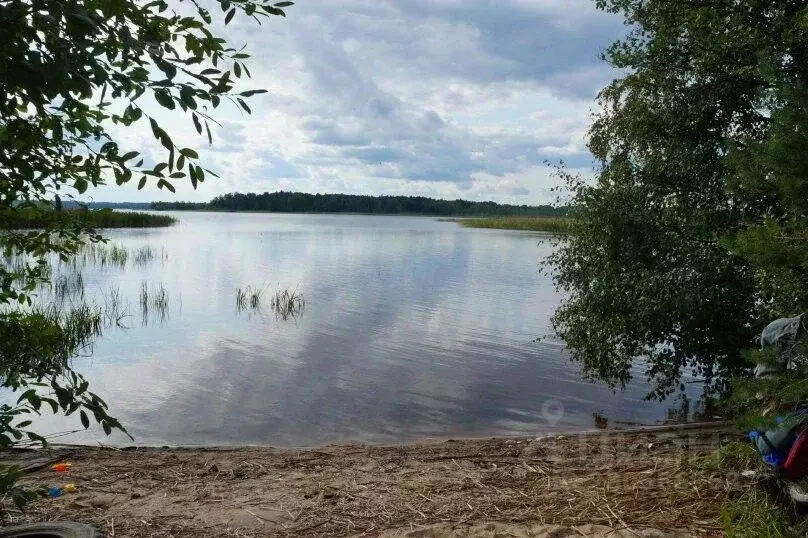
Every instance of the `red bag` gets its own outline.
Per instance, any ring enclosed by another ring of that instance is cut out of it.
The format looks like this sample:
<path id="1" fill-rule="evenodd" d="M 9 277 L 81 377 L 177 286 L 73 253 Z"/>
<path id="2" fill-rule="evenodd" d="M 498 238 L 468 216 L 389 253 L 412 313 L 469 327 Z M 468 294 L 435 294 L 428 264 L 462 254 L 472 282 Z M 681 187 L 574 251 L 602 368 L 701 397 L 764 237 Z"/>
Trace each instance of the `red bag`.
<path id="1" fill-rule="evenodd" d="M 782 469 L 788 479 L 793 481 L 797 481 L 803 478 L 808 472 L 808 431 L 803 431 L 798 436 L 794 442 L 790 450 L 787 458 L 784 464 L 782 465 Z"/>

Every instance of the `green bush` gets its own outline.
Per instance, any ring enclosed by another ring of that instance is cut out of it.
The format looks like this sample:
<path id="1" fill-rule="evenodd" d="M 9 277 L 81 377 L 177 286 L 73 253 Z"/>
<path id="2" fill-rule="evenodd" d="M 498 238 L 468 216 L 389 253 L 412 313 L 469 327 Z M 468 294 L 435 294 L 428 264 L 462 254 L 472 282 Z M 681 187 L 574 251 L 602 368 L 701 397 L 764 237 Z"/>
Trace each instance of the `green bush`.
<path id="1" fill-rule="evenodd" d="M 78 412 L 83 428 L 89 428 L 92 417 L 108 435 L 115 429 L 126 432 L 121 423 L 107 413 L 108 406 L 99 396 L 88 390 L 89 382 L 73 370 L 70 361 L 75 354 L 91 345 L 102 329 L 101 312 L 83 304 L 65 313 L 54 307 L 29 311 L 13 311 L 0 314 L 0 387 L 21 394 L 15 404 L 0 404 L 0 449 L 8 448 L 23 441 L 46 445 L 48 440 L 31 429 L 32 417 L 46 410 L 68 416 Z M 0 465 L 0 497 L 9 496 L 19 506 L 36 496 L 15 485 L 22 472 L 13 466 Z"/>

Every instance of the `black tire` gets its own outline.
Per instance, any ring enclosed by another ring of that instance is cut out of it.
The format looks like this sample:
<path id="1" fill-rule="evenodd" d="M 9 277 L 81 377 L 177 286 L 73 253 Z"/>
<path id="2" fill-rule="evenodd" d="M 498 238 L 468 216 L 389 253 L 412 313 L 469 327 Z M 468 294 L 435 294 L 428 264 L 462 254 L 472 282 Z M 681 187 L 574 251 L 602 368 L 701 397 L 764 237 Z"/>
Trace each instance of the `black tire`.
<path id="1" fill-rule="evenodd" d="M 0 538 L 103 538 L 102 534 L 91 526 L 77 523 L 67 522 L 43 522 L 17 526 L 4 529 L 0 529 Z"/>

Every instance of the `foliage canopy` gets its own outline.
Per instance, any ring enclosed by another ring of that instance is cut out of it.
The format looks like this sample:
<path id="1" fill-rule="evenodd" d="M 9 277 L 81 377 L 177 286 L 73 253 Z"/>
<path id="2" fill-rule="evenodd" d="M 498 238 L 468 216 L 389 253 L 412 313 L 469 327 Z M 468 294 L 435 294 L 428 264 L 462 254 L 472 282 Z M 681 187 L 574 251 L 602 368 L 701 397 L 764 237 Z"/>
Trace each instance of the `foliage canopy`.
<path id="1" fill-rule="evenodd" d="M 555 329 L 567 342 L 586 374 L 619 386 L 631 378 L 631 365 L 643 358 L 653 386 L 651 397 L 663 397 L 680 387 L 681 376 L 692 372 L 714 388 L 723 387 L 728 378 L 746 368 L 741 351 L 754 345 L 754 336 L 770 318 L 808 310 L 808 211 L 808 134 L 808 2 L 792 0 L 701 0 L 674 2 L 667 0 L 597 0 L 598 8 L 623 15 L 632 31 L 607 49 L 605 59 L 624 73 L 599 93 L 600 110 L 589 132 L 589 147 L 599 163 L 595 182 L 569 176 L 575 232 L 565 238 L 550 263 L 566 299 L 554 318 Z"/>
<path id="2" fill-rule="evenodd" d="M 151 182 L 159 188 L 175 192 L 174 182 L 188 180 L 194 188 L 212 172 L 201 167 L 197 150 L 177 145 L 161 121 L 167 111 L 184 115 L 199 134 L 210 142 L 214 110 L 227 100 L 250 114 L 246 99 L 265 90 L 240 87 L 240 79 L 250 78 L 246 53 L 213 32 L 240 14 L 260 22 L 268 17 L 285 15 L 283 9 L 293 2 L 268 2 L 264 0 L 217 0 L 207 9 L 195 0 L 133 2 L 125 0 L 0 0 L 0 215 L 4 215 L 0 232 L 0 367 L 0 387 L 22 392 L 17 404 L 0 406 L 0 449 L 24 438 L 44 443 L 44 438 L 29 429 L 31 413 L 38 413 L 45 403 L 53 412 L 78 413 L 85 429 L 93 417 L 107 433 L 123 426 L 107 414 L 105 402 L 87 390 L 87 382 L 71 368 L 70 359 L 99 333 L 98 316 L 86 309 L 70 312 L 40 311 L 30 297 L 38 285 L 48 280 L 47 264 L 56 255 L 67 261 L 84 242 L 103 240 L 92 228 L 100 219 L 47 218 L 41 230 L 21 231 L 14 229 L 21 220 L 14 212 L 42 210 L 43 206 L 62 208 L 62 201 L 104 184 L 122 185 L 135 180 L 139 189 Z M 126 147 L 120 135 L 135 124 L 146 125 L 163 150 L 141 155 L 141 148 Z M 12 483 L 17 472 L 4 469 L 2 484 Z M 27 498 L 20 494 L 13 497 L 21 502 Z M 25 305 L 15 311 L 10 304 Z M 10 258 L 24 263 L 7 264 Z"/>

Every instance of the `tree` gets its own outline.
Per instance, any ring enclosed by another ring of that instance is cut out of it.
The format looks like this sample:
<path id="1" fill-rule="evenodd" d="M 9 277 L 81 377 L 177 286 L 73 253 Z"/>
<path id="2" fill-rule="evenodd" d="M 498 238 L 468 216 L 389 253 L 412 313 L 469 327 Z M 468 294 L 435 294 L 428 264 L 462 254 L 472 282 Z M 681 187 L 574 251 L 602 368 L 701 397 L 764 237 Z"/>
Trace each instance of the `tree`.
<path id="1" fill-rule="evenodd" d="M 250 114 L 246 98 L 266 90 L 236 87 L 251 74 L 245 61 L 250 56 L 213 33 L 213 14 L 195 0 L 177 2 L 171 9 L 166 1 L 137 2 L 116 0 L 0 0 L 0 212 L 62 204 L 62 200 L 106 183 L 124 184 L 136 180 L 139 189 L 151 182 L 174 193 L 174 182 L 188 179 L 193 187 L 213 173 L 201 167 L 196 150 L 176 145 L 169 133 L 149 111 L 160 107 L 185 114 L 198 133 L 212 142 L 210 127 L 213 111 L 226 99 Z M 81 314 L 47 315 L 27 310 L 16 312 L 5 309 L 0 317 L 0 378 L 4 387 L 24 391 L 17 405 L 0 407 L 0 447 L 10 445 L 26 435 L 32 440 L 45 441 L 29 428 L 27 415 L 48 404 L 54 412 L 79 412 L 85 428 L 89 426 L 88 413 L 108 432 L 122 426 L 106 413 L 106 404 L 87 390 L 87 382 L 72 370 L 68 359 L 94 335 L 92 319 L 77 334 L 75 322 Z M 46 230 L 22 232 L 5 229 L 0 236 L 0 250 L 24 263 L 13 267 L 0 262 L 0 304 L 31 304 L 31 293 L 47 276 L 47 258 L 55 254 L 67 260 L 85 241 L 99 241 L 103 238 L 79 219 L 56 219 Z M 238 14 L 258 21 L 273 16 L 285 16 L 283 9 L 293 2 L 272 3 L 262 0 L 219 0 L 215 16 L 227 24 Z M 114 130 L 146 123 L 163 149 L 162 156 L 141 157 L 139 148 L 125 147 L 115 139 Z"/>
<path id="2" fill-rule="evenodd" d="M 663 397 L 680 388 L 681 376 L 692 371 L 713 389 L 724 387 L 728 378 L 744 370 L 743 349 L 754 345 L 754 337 L 771 315 L 797 312 L 808 305 L 806 270 L 806 167 L 805 155 L 808 2 L 793 0 L 695 0 L 687 2 L 660 0 L 597 0 L 598 8 L 623 15 L 632 28 L 627 37 L 608 48 L 604 58 L 624 73 L 599 93 L 600 110 L 589 132 L 589 147 L 599 163 L 594 183 L 568 176 L 576 228 L 549 260 L 566 299 L 553 318 L 554 328 L 566 341 L 586 374 L 619 386 L 631 378 L 631 365 L 643 361 L 653 387 L 650 397 Z"/>

